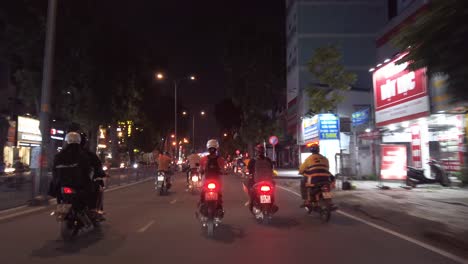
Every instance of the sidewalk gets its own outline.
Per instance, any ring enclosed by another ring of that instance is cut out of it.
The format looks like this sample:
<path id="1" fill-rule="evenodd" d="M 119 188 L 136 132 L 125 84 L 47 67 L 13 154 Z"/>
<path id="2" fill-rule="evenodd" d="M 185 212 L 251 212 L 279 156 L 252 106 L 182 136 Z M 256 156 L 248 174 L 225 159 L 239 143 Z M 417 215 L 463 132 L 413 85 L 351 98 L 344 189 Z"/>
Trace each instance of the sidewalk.
<path id="1" fill-rule="evenodd" d="M 334 192 L 335 196 L 334 201 L 340 209 L 369 219 L 375 222 L 403 232 L 435 243 L 439 243 L 441 247 L 454 247 L 468 255 L 468 188 L 460 188 L 456 187 L 446 188 L 439 185 L 422 185 L 412 189 L 405 189 L 401 183 L 383 183 L 390 189 L 382 189 L 378 187 L 380 183 L 376 181 L 352 181 L 355 190 L 345 191 L 341 190 L 341 183 L 337 182 L 337 188 Z M 292 179 L 278 179 L 279 184 L 283 185 L 295 190 L 299 190 L 299 181 Z"/>
<path id="2" fill-rule="evenodd" d="M 283 169 L 279 168 L 275 170 L 278 172 L 278 177 L 283 178 L 301 178 L 302 176 L 298 174 L 298 170 L 296 169 Z"/>

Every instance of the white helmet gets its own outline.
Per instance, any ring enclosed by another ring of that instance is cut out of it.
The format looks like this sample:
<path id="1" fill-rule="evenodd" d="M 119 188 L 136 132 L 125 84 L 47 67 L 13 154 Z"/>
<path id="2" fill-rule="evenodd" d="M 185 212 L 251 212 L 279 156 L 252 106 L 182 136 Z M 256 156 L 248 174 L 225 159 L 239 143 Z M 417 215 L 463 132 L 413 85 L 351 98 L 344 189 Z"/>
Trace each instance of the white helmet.
<path id="1" fill-rule="evenodd" d="M 215 139 L 212 139 L 208 140 L 206 147 L 207 145 L 207 149 L 213 148 L 217 149 L 219 148 L 219 144 L 217 140 Z"/>
<path id="2" fill-rule="evenodd" d="M 69 144 L 80 144 L 81 142 L 81 137 L 79 133 L 75 132 L 68 132 L 65 138 L 66 143 Z"/>

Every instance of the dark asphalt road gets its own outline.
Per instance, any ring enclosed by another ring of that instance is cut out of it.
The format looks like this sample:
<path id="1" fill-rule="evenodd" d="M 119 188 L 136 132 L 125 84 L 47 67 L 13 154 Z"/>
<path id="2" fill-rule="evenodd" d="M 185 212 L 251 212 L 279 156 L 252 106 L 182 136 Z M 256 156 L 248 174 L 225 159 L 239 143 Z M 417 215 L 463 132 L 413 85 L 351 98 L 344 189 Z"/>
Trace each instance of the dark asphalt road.
<path id="1" fill-rule="evenodd" d="M 316 215 L 308 216 L 303 210 L 298 208 L 300 201 L 298 197 L 281 189 L 277 189 L 277 199 L 280 209 L 270 225 L 266 226 L 257 224 L 244 205 L 246 199 L 241 187 L 240 179 L 233 176 L 224 176 L 224 191 L 226 215 L 223 223 L 217 230 L 214 238 L 206 237 L 194 215 L 198 195 L 192 195 L 184 191 L 183 178 L 180 173 L 170 196 L 160 197 L 154 190 L 152 180 L 106 194 L 105 203 L 108 221 L 104 223 L 102 234 L 92 233 L 81 234 L 75 243 L 65 245 L 59 238 L 59 227 L 53 216 L 49 216 L 50 211 L 17 218 L 8 222 L 0 223 L 0 259 L 2 263 L 110 263 L 114 264 L 125 263 L 303 263 L 390 263 L 456 263 L 444 257 L 411 243 L 341 215 L 334 214 L 330 223 L 322 224 Z"/>

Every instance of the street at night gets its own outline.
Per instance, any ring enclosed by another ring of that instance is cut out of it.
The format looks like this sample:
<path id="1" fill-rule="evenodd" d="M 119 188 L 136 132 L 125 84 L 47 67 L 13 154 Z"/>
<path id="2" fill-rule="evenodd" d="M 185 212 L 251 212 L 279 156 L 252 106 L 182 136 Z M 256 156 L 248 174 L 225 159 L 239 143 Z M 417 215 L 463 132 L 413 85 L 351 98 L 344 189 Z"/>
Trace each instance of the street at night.
<path id="1" fill-rule="evenodd" d="M 468 0 L 160 0 L 0 0 L 0 264 L 73 263 L 81 264 L 166 263 L 261 263 L 452 264 L 468 264 L 468 36 Z"/>

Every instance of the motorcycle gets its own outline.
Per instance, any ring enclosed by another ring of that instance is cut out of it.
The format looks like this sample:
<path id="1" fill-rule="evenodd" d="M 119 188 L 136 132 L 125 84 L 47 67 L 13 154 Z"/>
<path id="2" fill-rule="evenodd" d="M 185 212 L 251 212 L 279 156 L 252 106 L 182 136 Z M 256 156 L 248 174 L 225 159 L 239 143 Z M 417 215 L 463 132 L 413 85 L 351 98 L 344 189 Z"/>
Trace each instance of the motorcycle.
<path id="1" fill-rule="evenodd" d="M 200 173 L 199 173 L 197 168 L 192 168 L 189 173 L 189 180 L 188 189 L 194 194 L 202 189 L 202 179 Z"/>
<path id="2" fill-rule="evenodd" d="M 60 232 L 62 239 L 66 242 L 71 240 L 76 237 L 80 230 L 94 228 L 99 229 L 100 225 L 100 221 L 96 214 L 94 214 L 90 211 L 88 209 L 79 198 L 76 190 L 72 188 L 68 187 L 61 187 L 61 193 L 63 198 L 62 203 L 57 204 L 57 209 L 51 214 L 56 216 L 56 220 L 60 223 Z"/>
<path id="3" fill-rule="evenodd" d="M 241 163 L 237 163 L 237 165 L 233 167 L 234 169 L 234 174 L 241 176 L 244 176 L 244 173 L 243 175 L 245 165 L 242 161 Z"/>
<path id="4" fill-rule="evenodd" d="M 158 190 L 160 195 L 164 195 L 168 193 L 168 191 L 170 188 L 171 184 L 168 177 L 165 172 L 161 171 L 159 171 L 156 178 L 156 185 L 155 189 Z"/>
<path id="5" fill-rule="evenodd" d="M 271 220 L 274 213 L 278 212 L 278 207 L 275 205 L 274 186 L 272 182 L 262 181 L 255 184 L 252 188 L 253 195 L 250 210 L 259 223 L 269 224 Z"/>
<path id="6" fill-rule="evenodd" d="M 225 213 L 219 208 L 221 207 L 220 200 L 220 187 L 218 183 L 214 181 L 206 181 L 203 190 L 201 197 L 200 207 L 199 208 L 200 214 L 199 218 L 201 222 L 203 227 L 207 229 L 207 234 L 210 238 L 214 235 L 214 231 L 217 226 L 221 223 L 221 219 Z"/>
<path id="7" fill-rule="evenodd" d="M 319 213 L 321 221 L 325 223 L 330 221 L 332 211 L 336 210 L 332 203 L 332 196 L 330 183 L 321 183 L 311 187 L 306 187 L 308 198 L 310 202 L 305 208 L 308 214 L 315 212 Z M 313 195 L 313 197 L 310 196 Z"/>
<path id="8" fill-rule="evenodd" d="M 428 163 L 430 167 L 431 174 L 431 178 L 426 177 L 424 173 L 424 169 L 419 169 L 414 167 L 408 166 L 406 167 L 408 168 L 406 181 L 406 185 L 415 188 L 419 184 L 427 184 L 438 183 L 445 187 L 450 186 L 450 179 L 448 174 L 438 161 L 434 160 L 430 160 Z"/>

